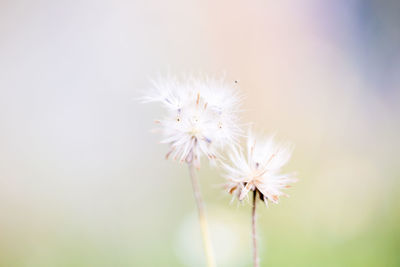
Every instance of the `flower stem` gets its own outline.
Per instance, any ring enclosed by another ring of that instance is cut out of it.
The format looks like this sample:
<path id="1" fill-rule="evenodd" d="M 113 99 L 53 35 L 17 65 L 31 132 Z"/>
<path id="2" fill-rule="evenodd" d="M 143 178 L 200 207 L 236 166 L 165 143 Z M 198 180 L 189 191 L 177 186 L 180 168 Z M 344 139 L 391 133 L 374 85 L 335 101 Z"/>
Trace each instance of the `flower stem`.
<path id="1" fill-rule="evenodd" d="M 204 248 L 208 267 L 215 267 L 215 262 L 212 247 L 211 241 L 209 235 L 208 225 L 206 219 L 205 212 L 204 203 L 201 196 L 200 189 L 196 173 L 195 167 L 192 162 L 188 162 L 189 171 L 191 179 L 194 195 L 196 201 L 199 219 Z"/>
<path id="2" fill-rule="evenodd" d="M 253 266 L 255 267 L 259 267 L 259 260 L 257 248 L 257 244 L 256 227 L 256 204 L 257 190 L 256 190 L 254 191 L 253 192 L 253 198 L 252 217 L 252 232 L 253 250 Z"/>

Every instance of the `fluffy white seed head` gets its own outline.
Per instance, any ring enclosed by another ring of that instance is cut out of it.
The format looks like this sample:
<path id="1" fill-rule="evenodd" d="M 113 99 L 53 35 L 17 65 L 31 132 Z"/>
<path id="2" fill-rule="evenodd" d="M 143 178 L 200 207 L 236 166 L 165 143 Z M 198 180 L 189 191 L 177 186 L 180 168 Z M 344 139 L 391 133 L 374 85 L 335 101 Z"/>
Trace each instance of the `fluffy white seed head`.
<path id="1" fill-rule="evenodd" d="M 280 190 L 290 187 L 289 184 L 297 181 L 292 174 L 281 174 L 280 170 L 289 160 L 291 156 L 292 150 L 291 146 L 282 144 L 277 144 L 274 140 L 273 136 L 262 139 L 256 138 L 251 132 L 247 138 L 246 152 L 244 154 L 241 150 L 234 148 L 229 156 L 230 163 L 223 163 L 222 165 L 225 171 L 225 176 L 228 181 L 226 186 L 229 193 L 236 195 L 240 201 L 247 197 L 249 191 L 257 191 L 261 198 L 267 205 L 269 201 L 278 204 L 279 196 L 288 196 Z"/>
<path id="2" fill-rule="evenodd" d="M 159 102 L 165 107 L 165 115 L 163 119 L 156 121 L 160 124 L 163 137 L 162 143 L 166 143 L 170 145 L 170 150 L 166 156 L 180 161 L 189 163 L 193 162 L 198 168 L 200 165 L 200 158 L 204 155 L 213 160 L 218 157 L 218 150 L 224 148 L 227 144 L 231 145 L 235 144 L 240 131 L 238 124 L 239 101 L 240 99 L 233 83 L 230 85 L 223 80 L 219 80 L 207 78 L 201 79 L 195 79 L 191 77 L 179 80 L 175 78 L 160 79 L 154 82 L 153 90 L 144 99 L 145 102 Z"/>

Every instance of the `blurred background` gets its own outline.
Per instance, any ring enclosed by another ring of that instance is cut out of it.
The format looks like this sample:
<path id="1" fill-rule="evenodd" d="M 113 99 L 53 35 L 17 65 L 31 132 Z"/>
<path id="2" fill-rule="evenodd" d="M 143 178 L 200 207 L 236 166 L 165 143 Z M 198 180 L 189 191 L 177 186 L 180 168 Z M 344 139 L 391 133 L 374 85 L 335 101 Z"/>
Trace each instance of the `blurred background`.
<path id="1" fill-rule="evenodd" d="M 291 141 L 297 146 L 287 171 L 297 170 L 300 181 L 287 191 L 291 197 L 282 199 L 281 204 L 259 209 L 260 249 L 262 266 L 400 266 L 400 167 L 399 163 L 400 135 L 400 2 L 396 0 L 212 1 L 122 1 L 49 1 L 0 0 L 0 266 L 11 267 L 100 266 L 205 266 L 194 201 L 186 167 L 163 159 L 168 147 L 158 144 L 160 136 L 149 132 L 154 128 L 153 121 L 163 114 L 158 105 L 142 105 L 135 100 L 140 91 L 150 86 L 149 79 L 158 75 L 200 72 L 216 76 L 225 75 L 228 83 L 237 80 L 244 99 L 243 122 L 250 121 L 266 132 L 277 132 L 281 139 Z M 221 190 L 222 177 L 204 161 L 200 176 L 219 266 L 251 266 L 250 203 L 230 204 L 230 196 Z"/>

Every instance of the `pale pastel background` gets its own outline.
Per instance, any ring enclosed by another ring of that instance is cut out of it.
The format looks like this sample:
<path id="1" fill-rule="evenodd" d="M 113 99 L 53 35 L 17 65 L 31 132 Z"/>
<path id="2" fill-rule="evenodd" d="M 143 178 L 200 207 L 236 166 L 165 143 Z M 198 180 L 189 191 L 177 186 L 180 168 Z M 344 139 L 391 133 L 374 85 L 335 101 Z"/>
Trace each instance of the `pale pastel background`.
<path id="1" fill-rule="evenodd" d="M 201 72 L 219 76 L 225 73 L 227 81 L 239 80 L 240 91 L 245 95 L 243 121 L 251 121 L 266 132 L 277 132 L 280 137 L 296 143 L 296 150 L 286 170 L 297 170 L 301 180 L 289 192 L 291 197 L 261 210 L 259 218 L 262 266 L 400 266 L 400 168 L 399 163 L 400 135 L 400 2 L 386 0 L 226 1 L 49 1 L 8 1 L 0 0 L 0 266 L 11 267 L 96 266 L 205 266 L 186 166 L 163 160 L 167 147 L 158 144 L 159 136 L 149 132 L 162 111 L 155 105 L 142 105 L 135 101 L 139 91 L 148 87 L 150 78 L 163 73 Z M 229 204 L 230 197 L 222 192 L 219 186 L 223 181 L 218 172 L 205 164 L 200 173 L 219 266 L 250 266 L 249 205 Z"/>

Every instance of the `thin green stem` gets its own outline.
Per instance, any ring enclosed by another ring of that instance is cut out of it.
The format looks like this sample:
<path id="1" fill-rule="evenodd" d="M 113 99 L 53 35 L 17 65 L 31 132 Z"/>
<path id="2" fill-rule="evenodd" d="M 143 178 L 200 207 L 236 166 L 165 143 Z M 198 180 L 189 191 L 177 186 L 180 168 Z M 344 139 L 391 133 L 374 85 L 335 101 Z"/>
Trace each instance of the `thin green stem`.
<path id="1" fill-rule="evenodd" d="M 207 267 L 216 267 L 212 248 L 212 244 L 210 238 L 207 221 L 206 219 L 204 203 L 202 199 L 199 185 L 195 167 L 192 162 L 188 162 L 189 171 L 194 195 L 197 206 L 199 220 L 203 242 L 207 263 Z"/>
<path id="2" fill-rule="evenodd" d="M 255 267 L 259 267 L 259 260 L 257 248 L 257 244 L 256 227 L 256 206 L 257 190 L 253 191 L 253 197 L 252 216 L 252 233 L 253 251 L 253 266 Z"/>

